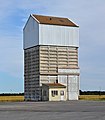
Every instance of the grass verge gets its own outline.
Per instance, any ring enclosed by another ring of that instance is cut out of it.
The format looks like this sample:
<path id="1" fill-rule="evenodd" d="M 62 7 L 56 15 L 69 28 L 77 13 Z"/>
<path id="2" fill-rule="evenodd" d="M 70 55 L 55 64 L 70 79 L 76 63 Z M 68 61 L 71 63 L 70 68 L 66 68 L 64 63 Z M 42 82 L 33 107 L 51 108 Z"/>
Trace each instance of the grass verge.
<path id="1" fill-rule="evenodd" d="M 0 102 L 18 102 L 21 101 L 19 102 L 24 101 L 24 96 L 20 95 L 21 96 L 0 96 Z M 96 101 L 100 100 L 98 101 L 103 100 L 105 101 L 105 95 L 80 95 L 79 98 L 79 100 L 98 100 Z"/>
<path id="2" fill-rule="evenodd" d="M 6 101 L 10 102 L 13 102 L 24 101 L 24 96 L 0 96 L 0 102 L 8 102 Z"/>
<path id="3" fill-rule="evenodd" d="M 105 100 L 105 95 L 80 95 L 79 98 L 79 100 Z"/>

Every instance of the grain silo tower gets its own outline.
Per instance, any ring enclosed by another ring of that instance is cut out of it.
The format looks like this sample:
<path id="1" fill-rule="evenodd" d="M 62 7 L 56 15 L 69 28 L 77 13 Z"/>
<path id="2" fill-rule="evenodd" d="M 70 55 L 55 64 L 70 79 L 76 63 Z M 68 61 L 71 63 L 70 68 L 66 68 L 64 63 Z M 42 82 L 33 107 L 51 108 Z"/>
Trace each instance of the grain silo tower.
<path id="1" fill-rule="evenodd" d="M 67 100 L 78 100 L 79 90 L 79 73 L 78 58 L 79 38 L 79 26 L 67 18 L 55 17 L 50 16 L 46 16 L 31 14 L 23 30 L 23 38 L 24 58 L 24 88 L 25 100 L 36 100 L 34 101 L 42 100 L 43 95 L 42 90 L 42 84 L 46 84 L 51 83 L 58 84 L 56 83 L 62 84 L 66 86 L 66 92 Z"/>

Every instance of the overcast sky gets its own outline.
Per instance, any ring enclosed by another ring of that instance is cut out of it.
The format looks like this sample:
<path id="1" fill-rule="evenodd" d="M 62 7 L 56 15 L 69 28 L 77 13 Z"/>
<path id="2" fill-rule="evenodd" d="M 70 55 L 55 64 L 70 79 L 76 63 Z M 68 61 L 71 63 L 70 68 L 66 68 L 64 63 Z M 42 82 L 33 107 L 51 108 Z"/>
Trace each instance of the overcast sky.
<path id="1" fill-rule="evenodd" d="M 23 36 L 22 30 L 30 14 L 34 13 L 35 14 L 47 15 L 64 17 L 68 17 L 80 26 L 80 38 L 79 59 L 79 64 L 81 72 L 80 79 L 80 89 L 83 90 L 105 90 L 105 0 L 0 0 L 0 91 L 1 93 L 6 92 L 23 92 L 24 87 L 23 74 L 23 51 L 22 46 L 23 48 L 22 40 L 23 42 L 22 34 Z"/>

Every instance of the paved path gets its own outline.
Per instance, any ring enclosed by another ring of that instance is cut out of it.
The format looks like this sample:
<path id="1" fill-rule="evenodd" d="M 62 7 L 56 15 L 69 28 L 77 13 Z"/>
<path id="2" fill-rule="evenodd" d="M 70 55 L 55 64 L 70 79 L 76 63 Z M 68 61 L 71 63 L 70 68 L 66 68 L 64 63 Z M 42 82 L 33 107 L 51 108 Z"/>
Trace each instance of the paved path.
<path id="1" fill-rule="evenodd" d="M 93 101 L 69 101 L 65 102 L 5 102 L 1 102 L 0 105 L 0 120 L 105 120 L 105 102 Z"/>

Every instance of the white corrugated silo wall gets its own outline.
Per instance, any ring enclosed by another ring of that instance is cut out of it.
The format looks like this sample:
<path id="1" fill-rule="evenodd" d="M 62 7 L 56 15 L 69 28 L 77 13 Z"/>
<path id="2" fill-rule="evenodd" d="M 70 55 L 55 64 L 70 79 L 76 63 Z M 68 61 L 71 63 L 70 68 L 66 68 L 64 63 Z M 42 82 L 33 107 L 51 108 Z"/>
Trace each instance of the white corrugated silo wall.
<path id="1" fill-rule="evenodd" d="M 39 44 L 42 45 L 51 45 L 70 46 L 79 47 L 79 29 L 78 27 L 62 26 L 54 25 L 50 25 L 40 24 L 39 27 Z"/>
<path id="2" fill-rule="evenodd" d="M 38 22 L 37 22 L 30 16 L 23 30 L 23 48 L 25 49 L 31 47 L 32 47 L 39 44 L 39 26 Z"/>
<path id="3" fill-rule="evenodd" d="M 67 99 L 70 100 L 78 100 L 79 92 L 79 76 L 77 75 L 58 75 L 58 82 L 66 86 L 67 90 Z M 58 72 L 61 73 L 73 73 L 71 74 L 78 73 L 76 74 L 80 73 L 80 70 L 78 69 L 58 69 Z"/>
<path id="4" fill-rule="evenodd" d="M 69 76 L 68 79 L 68 86 L 69 90 L 68 88 L 69 97 L 68 95 L 69 99 L 70 100 L 78 100 L 79 92 L 79 76 Z"/>
<path id="5" fill-rule="evenodd" d="M 51 45 L 66 46 L 70 46 L 79 47 L 79 29 L 78 27 L 62 26 L 54 25 L 50 25 L 40 24 L 30 16 L 23 30 L 23 47 L 24 49 L 38 45 Z"/>
<path id="6" fill-rule="evenodd" d="M 67 75 L 59 75 L 58 78 L 58 82 L 66 86 L 67 90 L 67 100 L 78 100 L 79 92 L 79 76 L 75 75 L 65 76 Z"/>

